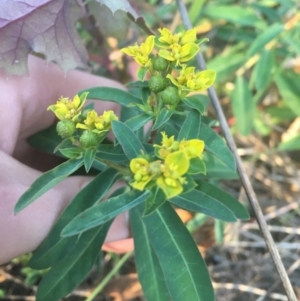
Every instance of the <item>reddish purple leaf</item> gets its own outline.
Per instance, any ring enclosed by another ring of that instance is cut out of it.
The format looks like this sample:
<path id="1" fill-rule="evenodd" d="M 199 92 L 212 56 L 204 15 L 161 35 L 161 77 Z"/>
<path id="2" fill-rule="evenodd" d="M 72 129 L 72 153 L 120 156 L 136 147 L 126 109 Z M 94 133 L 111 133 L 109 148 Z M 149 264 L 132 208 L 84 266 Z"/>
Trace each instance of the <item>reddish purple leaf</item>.
<path id="1" fill-rule="evenodd" d="M 54 61 L 58 63 L 65 72 L 77 67 L 82 67 L 86 65 L 88 58 L 86 49 L 77 32 L 75 24 L 77 20 L 81 17 L 83 12 L 77 1 L 63 0 L 1 0 L 0 11 L 0 68 L 3 68 L 7 74 L 24 74 L 28 72 L 27 64 L 27 60 L 29 52 L 35 52 L 44 54 L 48 61 Z"/>

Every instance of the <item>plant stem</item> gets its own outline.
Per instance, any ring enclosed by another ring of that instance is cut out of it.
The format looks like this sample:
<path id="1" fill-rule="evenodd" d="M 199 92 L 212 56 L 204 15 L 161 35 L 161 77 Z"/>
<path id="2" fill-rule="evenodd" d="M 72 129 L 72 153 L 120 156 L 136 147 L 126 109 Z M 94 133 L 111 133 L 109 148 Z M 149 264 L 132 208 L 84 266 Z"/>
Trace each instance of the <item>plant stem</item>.
<path id="1" fill-rule="evenodd" d="M 132 252 L 128 252 L 122 257 L 114 267 L 106 276 L 98 285 L 91 294 L 85 301 L 92 301 L 103 289 L 113 277 L 119 270 L 122 266 L 132 254 Z"/>
<path id="2" fill-rule="evenodd" d="M 96 157 L 95 159 L 100 162 L 105 164 L 106 165 L 115 169 L 122 173 L 124 175 L 129 175 L 131 174 L 129 170 L 127 169 L 129 168 L 126 168 L 110 161 L 101 159 Z"/>
<path id="3" fill-rule="evenodd" d="M 276 247 L 272 236 L 264 219 L 264 216 L 256 195 L 249 178 L 243 166 L 241 159 L 238 154 L 236 146 L 225 117 L 214 87 L 210 87 L 208 90 L 209 97 L 214 108 L 222 129 L 223 133 L 228 144 L 235 157 L 241 182 L 246 193 L 249 201 L 255 213 L 257 221 L 259 225 L 278 273 L 282 282 L 289 300 L 292 301 L 297 301 L 297 299 L 288 276 Z M 183 23 L 186 29 L 191 29 L 192 25 L 189 19 L 187 11 L 185 6 L 181 0 L 176 0 L 177 6 L 180 12 Z M 202 70 L 206 69 L 206 63 L 200 51 L 196 57 L 199 68 Z"/>

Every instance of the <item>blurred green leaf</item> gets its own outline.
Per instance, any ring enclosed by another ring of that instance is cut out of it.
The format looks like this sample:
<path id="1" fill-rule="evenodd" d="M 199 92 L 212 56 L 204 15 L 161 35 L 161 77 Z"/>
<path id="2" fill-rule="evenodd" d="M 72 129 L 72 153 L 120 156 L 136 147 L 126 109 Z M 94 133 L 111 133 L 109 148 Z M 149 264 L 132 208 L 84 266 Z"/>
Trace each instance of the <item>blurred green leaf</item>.
<path id="1" fill-rule="evenodd" d="M 232 108 L 236 121 L 236 126 L 238 130 L 242 135 L 246 136 L 250 133 L 253 126 L 253 123 L 255 111 L 255 103 L 253 99 L 252 95 L 247 83 L 243 77 L 239 76 L 236 78 L 234 90 L 231 95 L 232 104 Z"/>
<path id="2" fill-rule="evenodd" d="M 196 22 L 199 21 L 199 15 L 201 12 L 202 8 L 206 1 L 207 0 L 198 0 L 196 1 L 192 1 L 192 3 L 188 11 L 189 17 L 190 20 L 193 25 L 196 25 Z"/>
<path id="3" fill-rule="evenodd" d="M 142 192 L 137 190 L 132 190 L 134 191 L 129 191 L 115 197 L 110 198 L 92 207 L 87 209 L 78 215 L 73 219 L 67 225 L 63 230 L 61 234 L 64 237 L 68 236 L 72 236 L 83 232 L 100 225 L 115 217 L 121 213 L 132 208 L 145 201 L 149 196 L 150 192 L 147 190 Z"/>
<path id="4" fill-rule="evenodd" d="M 253 74 L 255 77 L 254 82 L 255 80 L 255 86 L 257 90 L 262 90 L 266 89 L 268 84 L 270 83 L 272 76 L 272 72 L 273 70 L 276 66 L 275 55 L 273 50 L 262 50 L 260 58 L 254 68 Z"/>
<path id="5" fill-rule="evenodd" d="M 298 134 L 294 136 L 285 141 L 281 142 L 278 147 L 278 150 L 283 151 L 292 151 L 299 150 L 300 148 L 300 134 Z"/>
<path id="6" fill-rule="evenodd" d="M 203 160 L 198 157 L 190 159 L 190 165 L 187 173 L 190 174 L 200 174 L 198 173 L 206 174 L 206 166 Z"/>
<path id="7" fill-rule="evenodd" d="M 144 294 L 148 301 L 163 301 L 170 300 L 171 298 L 167 287 L 165 278 L 157 257 L 151 245 L 146 229 L 144 225 L 140 214 L 137 209 L 134 208 L 130 210 L 130 221 L 134 242 L 135 258 L 136 266 L 138 274 L 143 290 Z"/>
<path id="8" fill-rule="evenodd" d="M 166 201 L 166 197 L 164 193 L 158 186 L 154 186 L 151 190 L 151 192 L 149 196 L 146 200 L 145 205 L 145 209 L 143 213 L 143 216 L 148 215 L 152 213 L 160 206 Z"/>
<path id="9" fill-rule="evenodd" d="M 170 199 L 171 203 L 175 204 L 177 206 L 190 211 L 203 213 L 215 218 L 218 219 L 229 222 L 233 222 L 237 221 L 237 219 L 233 212 L 227 207 L 214 197 L 209 195 L 204 192 L 197 190 L 192 190 L 192 191 L 180 195 Z"/>
<path id="10" fill-rule="evenodd" d="M 192 109 L 188 114 L 181 128 L 178 136 L 178 140 L 183 140 L 183 139 L 187 140 L 191 139 L 195 139 L 200 135 L 201 123 L 201 116 L 199 112 L 195 110 Z"/>
<path id="11" fill-rule="evenodd" d="M 123 150 L 120 144 L 115 146 L 112 144 L 100 144 L 97 149 L 96 158 L 100 159 L 101 160 L 107 160 L 118 163 L 128 161 L 128 159 Z"/>
<path id="12" fill-rule="evenodd" d="M 90 169 L 91 168 L 95 158 L 96 154 L 96 149 L 87 149 L 84 154 L 84 164 L 86 172 L 88 173 Z"/>
<path id="13" fill-rule="evenodd" d="M 36 297 L 37 301 L 57 301 L 72 292 L 84 279 L 88 274 L 93 266 L 102 246 L 112 221 L 109 221 L 101 226 L 83 233 L 80 237 L 78 242 L 73 249 L 67 256 L 51 268 L 51 269 L 44 277 L 40 283 L 38 288 Z"/>
<path id="14" fill-rule="evenodd" d="M 225 20 L 237 25 L 253 27 L 258 26 L 261 21 L 257 16 L 254 10 L 248 7 L 244 7 L 236 5 L 225 6 L 223 5 L 208 5 L 204 10 L 204 14 L 208 17 L 219 20 Z"/>
<path id="15" fill-rule="evenodd" d="M 82 149 L 81 149 L 77 147 L 71 147 L 67 148 L 63 148 L 58 150 L 60 151 L 62 155 L 70 159 L 76 159 L 83 155 L 81 154 L 83 153 Z"/>
<path id="16" fill-rule="evenodd" d="M 259 51 L 264 47 L 265 47 L 267 43 L 268 43 L 277 36 L 284 30 L 284 26 L 283 24 L 275 23 L 268 28 L 264 30 L 262 34 L 258 35 L 258 37 L 252 42 L 250 47 L 247 52 L 247 56 L 249 57 L 254 55 L 255 53 Z"/>
<path id="17" fill-rule="evenodd" d="M 129 127 L 123 123 L 118 121 L 113 121 L 112 124 L 112 129 L 115 136 L 119 142 L 122 147 L 124 152 L 128 158 L 130 160 L 135 158 L 139 156 L 143 150 L 144 151 L 145 151 L 143 146 L 139 139 L 137 137 Z"/>
<path id="18" fill-rule="evenodd" d="M 199 134 L 198 138 L 204 140 L 205 144 L 205 149 L 213 154 L 217 157 L 234 172 L 236 169 L 236 164 L 235 159 L 232 153 L 229 149 L 227 145 L 224 141 L 213 129 L 206 125 L 207 124 L 202 123 L 201 126 L 200 134 Z"/>
<path id="19" fill-rule="evenodd" d="M 92 99 L 104 101 L 108 101 L 112 102 L 117 103 L 123 106 L 127 106 L 130 104 L 135 103 L 142 104 L 142 100 L 138 98 L 123 90 L 117 89 L 118 88 L 104 87 L 96 87 L 92 88 L 80 91 L 78 94 L 82 94 L 83 93 L 88 92 L 88 99 Z"/>
<path id="20" fill-rule="evenodd" d="M 51 230 L 47 237 L 42 243 L 40 247 L 35 251 L 29 262 L 30 267 L 37 269 L 44 269 L 49 267 L 56 263 L 66 256 L 76 243 L 78 239 L 77 236 L 62 238 L 60 234 L 62 230 L 73 218 L 86 209 L 92 206 L 103 197 L 116 181 L 118 177 L 118 171 L 109 168 L 98 175 L 79 192 L 65 209 Z"/>
<path id="21" fill-rule="evenodd" d="M 300 103 L 299 99 L 300 91 L 300 75 L 295 73 L 286 71 L 287 72 L 282 72 L 278 75 L 275 78 L 275 82 L 279 90 L 279 92 L 284 102 L 293 112 L 299 116 L 300 116 Z"/>
<path id="22" fill-rule="evenodd" d="M 81 158 L 67 161 L 63 163 L 49 171 L 48 171 L 43 174 L 33 182 L 29 189 L 24 192 L 19 199 L 16 205 L 13 212 L 18 213 L 54 186 L 60 182 L 68 176 L 73 173 L 80 168 L 83 164 L 83 159 Z"/>
<path id="23" fill-rule="evenodd" d="M 172 116 L 173 112 L 168 110 L 165 108 L 163 108 L 159 113 L 152 128 L 152 132 L 153 131 L 157 129 L 167 122 L 170 118 Z"/>
<path id="24" fill-rule="evenodd" d="M 152 117 L 147 114 L 143 113 L 138 115 L 137 115 L 125 121 L 125 123 L 132 131 L 136 131 L 137 130 L 143 126 L 148 122 L 153 119 Z"/>
<path id="25" fill-rule="evenodd" d="M 214 294 L 209 274 L 205 263 L 195 243 L 190 234 L 168 201 L 166 202 L 151 214 L 142 218 L 153 248 L 163 271 L 172 300 L 177 301 L 187 300 L 208 301 L 215 301 Z"/>
<path id="26" fill-rule="evenodd" d="M 222 244 L 224 239 L 224 228 L 225 224 L 224 222 L 219 220 L 215 220 L 214 225 L 214 227 L 215 239 L 218 244 Z"/>
<path id="27" fill-rule="evenodd" d="M 216 199 L 224 205 L 233 212 L 233 213 L 238 219 L 245 220 L 249 219 L 249 214 L 245 207 L 237 200 L 229 194 L 216 186 L 209 183 L 205 181 L 197 181 L 197 185 L 196 189 Z"/>

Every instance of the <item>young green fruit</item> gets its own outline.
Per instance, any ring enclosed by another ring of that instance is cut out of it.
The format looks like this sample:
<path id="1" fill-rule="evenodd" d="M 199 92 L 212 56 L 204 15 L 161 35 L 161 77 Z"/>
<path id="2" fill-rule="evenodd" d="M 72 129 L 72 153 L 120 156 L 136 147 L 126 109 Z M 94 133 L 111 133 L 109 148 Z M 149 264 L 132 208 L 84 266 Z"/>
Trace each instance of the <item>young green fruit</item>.
<path id="1" fill-rule="evenodd" d="M 159 71 L 164 71 L 168 68 L 168 64 L 169 64 L 167 60 L 161 57 L 157 57 L 153 59 L 153 66 L 154 70 Z"/>
<path id="2" fill-rule="evenodd" d="M 62 120 L 58 122 L 56 126 L 57 133 L 63 138 L 67 138 L 72 136 L 74 134 L 75 130 L 75 124 L 70 120 Z"/>
<path id="3" fill-rule="evenodd" d="M 156 93 L 163 91 L 166 87 L 166 79 L 164 78 L 160 75 L 155 75 L 151 77 L 148 83 L 150 90 Z"/>
<path id="4" fill-rule="evenodd" d="M 180 98 L 178 94 L 178 89 L 174 87 L 167 87 L 165 90 L 160 93 L 160 98 L 163 103 L 168 105 L 172 105 L 177 104 L 180 100 Z"/>
<path id="5" fill-rule="evenodd" d="M 89 148 L 96 147 L 98 145 L 99 141 L 99 135 L 89 130 L 85 130 L 80 137 L 79 142 L 80 140 L 81 145 L 85 148 Z"/>

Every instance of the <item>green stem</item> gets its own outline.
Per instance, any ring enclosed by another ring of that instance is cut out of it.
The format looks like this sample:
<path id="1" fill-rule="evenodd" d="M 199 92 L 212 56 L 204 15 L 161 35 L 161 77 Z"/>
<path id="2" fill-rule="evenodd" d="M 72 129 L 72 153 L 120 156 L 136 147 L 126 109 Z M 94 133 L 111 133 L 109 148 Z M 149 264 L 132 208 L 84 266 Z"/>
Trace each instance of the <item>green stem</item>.
<path id="1" fill-rule="evenodd" d="M 122 266 L 132 254 L 132 252 L 128 252 L 122 257 L 114 267 L 106 276 L 98 285 L 91 294 L 85 301 L 92 301 L 103 289 L 113 277 L 119 270 Z"/>
<path id="2" fill-rule="evenodd" d="M 101 159 L 96 157 L 95 159 L 100 162 L 105 164 L 106 165 L 115 169 L 122 173 L 124 175 L 131 175 L 130 170 L 129 172 L 128 168 L 124 167 L 110 161 Z"/>

